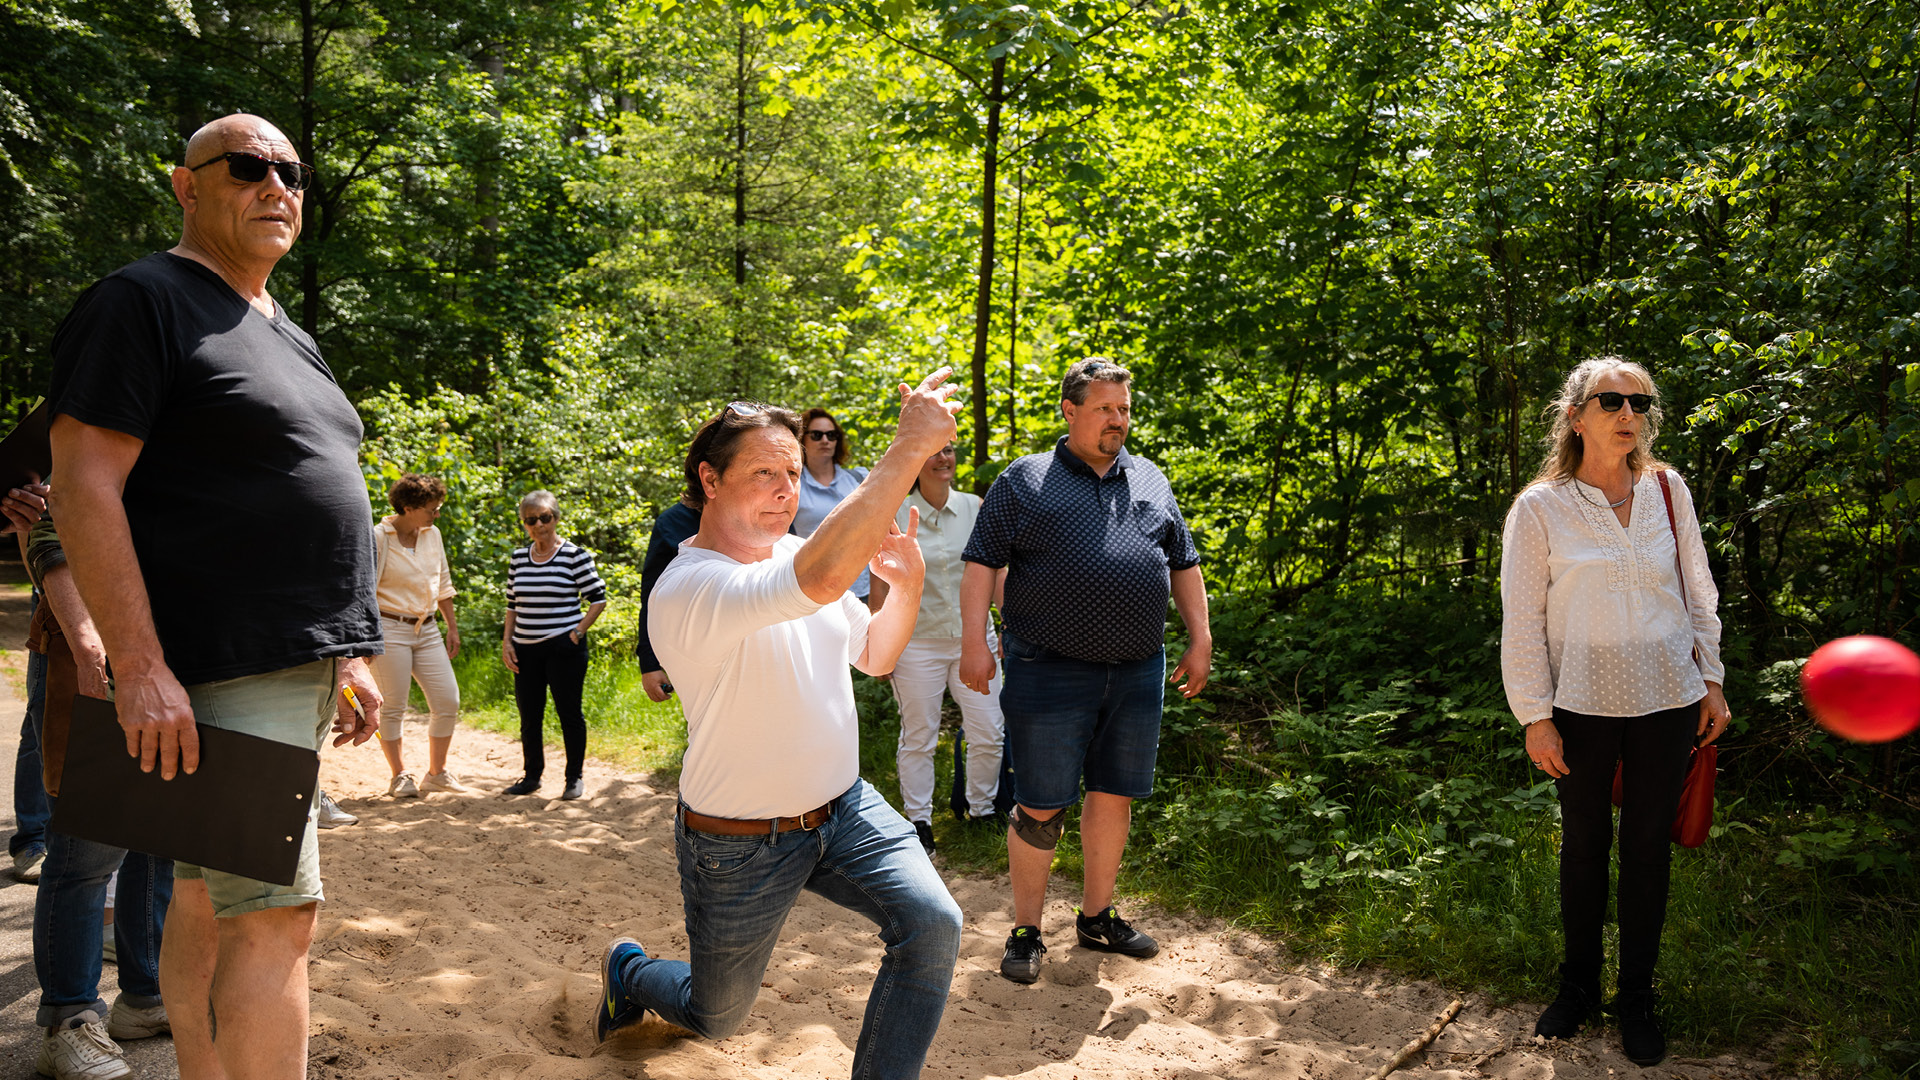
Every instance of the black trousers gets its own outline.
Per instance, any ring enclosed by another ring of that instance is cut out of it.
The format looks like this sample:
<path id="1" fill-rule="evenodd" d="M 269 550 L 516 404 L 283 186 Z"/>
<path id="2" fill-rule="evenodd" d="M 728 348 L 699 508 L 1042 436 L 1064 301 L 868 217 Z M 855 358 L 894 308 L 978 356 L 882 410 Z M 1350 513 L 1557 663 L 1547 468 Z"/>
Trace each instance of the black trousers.
<path id="1" fill-rule="evenodd" d="M 514 643 L 519 669 L 515 676 L 515 698 L 519 713 L 525 777 L 538 781 L 544 773 L 543 731 L 547 697 L 550 692 L 562 731 L 566 760 L 566 779 L 569 783 L 582 777 L 586 744 L 586 728 L 583 712 L 583 687 L 588 664 L 588 652 L 585 639 L 575 644 L 567 633 L 540 642 L 528 644 Z"/>
<path id="2" fill-rule="evenodd" d="M 1613 839 L 1611 789 L 1616 761 L 1621 763 L 1622 795 L 1617 913 L 1619 928 L 1619 991 L 1650 992 L 1668 898 L 1671 851 L 1670 834 L 1698 725 L 1699 705 L 1695 704 L 1635 717 L 1588 716 L 1554 708 L 1553 720 L 1563 739 L 1568 775 L 1555 780 L 1562 813 L 1560 897 L 1566 960 L 1564 978 L 1597 989 L 1602 963 L 1602 931 L 1608 899 L 1608 862 Z"/>

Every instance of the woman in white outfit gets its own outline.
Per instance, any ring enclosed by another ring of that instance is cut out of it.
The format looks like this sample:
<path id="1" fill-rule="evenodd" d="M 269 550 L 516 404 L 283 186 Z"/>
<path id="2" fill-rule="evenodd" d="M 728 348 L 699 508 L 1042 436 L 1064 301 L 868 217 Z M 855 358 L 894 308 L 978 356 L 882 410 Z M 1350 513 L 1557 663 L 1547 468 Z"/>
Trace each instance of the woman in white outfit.
<path id="1" fill-rule="evenodd" d="M 919 511 L 918 538 L 926 568 L 921 601 L 913 633 L 891 676 L 902 718 L 897 760 L 904 812 L 929 852 L 934 849 L 931 819 L 942 695 L 950 690 L 960 708 L 967 745 L 967 795 L 970 819 L 995 821 L 994 802 L 1002 756 L 1003 720 L 999 702 L 1000 680 L 996 674 L 985 695 L 965 690 L 960 678 L 961 636 L 959 597 L 963 551 L 981 505 L 980 497 L 951 489 L 957 452 L 951 443 L 924 463 L 915 486 L 895 518 L 904 532 L 912 508 Z M 876 610 L 886 597 L 886 584 L 874 577 L 872 605 Z"/>
<path id="2" fill-rule="evenodd" d="M 379 739 L 392 773 L 388 794 L 395 797 L 415 797 L 421 792 L 467 790 L 445 767 L 459 708 L 459 689 L 451 664 L 460 647 L 449 567 L 441 535 L 434 524 L 446 496 L 446 485 L 436 477 L 407 474 L 390 489 L 389 498 L 396 512 L 376 525 L 377 594 L 386 652 L 372 660 L 373 673 L 386 705 L 381 714 Z M 427 773 L 418 780 L 404 767 L 402 751 L 403 725 L 410 687 L 417 680 L 429 707 L 429 761 Z M 436 612 L 447 621 L 445 641 L 434 619 Z"/>
<path id="3" fill-rule="evenodd" d="M 1617 996 L 1612 1006 L 1626 1057 L 1644 1067 L 1665 1058 L 1665 1034 L 1655 1013 L 1654 975 L 1668 898 L 1671 854 L 1670 835 L 1692 747 L 1718 739 L 1731 717 L 1724 696 L 1716 590 L 1691 495 L 1679 475 L 1651 454 L 1661 416 L 1658 391 L 1644 367 L 1612 355 L 1584 361 L 1569 374 L 1553 407 L 1549 451 L 1538 477 L 1515 498 L 1502 535 L 1503 678 L 1532 765 L 1555 780 L 1561 810 L 1560 907 L 1565 952 L 1558 995 L 1536 1022 L 1535 1035 L 1572 1039 L 1600 1005 L 1606 921 L 1617 923 Z M 1610 885 L 1609 863 L 1615 828 L 1610 796 L 1617 764 L 1621 778 L 1617 886 Z M 1615 919 L 1607 920 L 1609 892 L 1614 894 Z"/>

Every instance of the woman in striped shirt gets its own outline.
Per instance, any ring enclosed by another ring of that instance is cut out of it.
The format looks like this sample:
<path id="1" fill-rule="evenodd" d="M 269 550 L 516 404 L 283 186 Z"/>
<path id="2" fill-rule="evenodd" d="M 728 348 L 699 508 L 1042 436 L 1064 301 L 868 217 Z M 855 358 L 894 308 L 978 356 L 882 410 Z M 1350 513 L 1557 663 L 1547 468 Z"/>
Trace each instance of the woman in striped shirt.
<path id="1" fill-rule="evenodd" d="M 514 551 L 510 559 L 508 601 L 502 647 L 503 663 L 515 676 L 515 696 L 520 718 L 525 772 L 522 779 L 505 789 L 508 795 L 537 793 L 544 769 L 543 727 L 549 688 L 560 720 L 566 756 L 565 800 L 582 798 L 586 731 L 582 703 L 588 656 L 586 632 L 606 607 L 606 592 L 589 552 L 557 536 L 558 505 L 552 493 L 538 489 L 520 499 L 519 516 L 531 543 Z M 583 616 L 579 606 L 583 599 L 589 604 Z"/>

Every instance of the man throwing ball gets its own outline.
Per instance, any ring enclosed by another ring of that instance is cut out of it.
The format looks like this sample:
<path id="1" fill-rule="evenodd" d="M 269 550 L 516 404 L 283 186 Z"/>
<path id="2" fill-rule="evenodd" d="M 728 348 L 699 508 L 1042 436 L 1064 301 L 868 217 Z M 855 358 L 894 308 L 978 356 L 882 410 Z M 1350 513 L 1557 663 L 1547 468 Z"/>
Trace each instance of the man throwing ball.
<path id="1" fill-rule="evenodd" d="M 746 1020 L 786 917 L 804 888 L 873 919 L 886 946 L 854 1054 L 853 1077 L 916 1077 L 942 1017 L 960 940 L 961 914 L 910 827 L 858 774 L 858 724 L 848 664 L 874 675 L 889 672 L 911 635 L 920 602 L 923 571 L 913 516 L 904 535 L 892 523 L 923 462 L 955 436 L 943 368 L 911 390 L 903 384 L 897 436 L 865 481 L 807 540 L 789 534 L 802 467 L 800 418 L 786 409 L 746 402 L 731 403 L 699 429 L 686 458 L 687 493 L 705 504 L 699 528 L 659 579 L 649 601 L 649 634 L 664 670 L 682 699 L 689 730 L 675 830 L 690 955 L 686 962 L 650 957 L 633 938 L 617 938 L 606 949 L 596 1033 L 600 1041 L 650 1012 L 706 1038 L 725 1038 Z M 884 606 L 872 613 L 847 591 L 867 566 L 890 587 Z"/>

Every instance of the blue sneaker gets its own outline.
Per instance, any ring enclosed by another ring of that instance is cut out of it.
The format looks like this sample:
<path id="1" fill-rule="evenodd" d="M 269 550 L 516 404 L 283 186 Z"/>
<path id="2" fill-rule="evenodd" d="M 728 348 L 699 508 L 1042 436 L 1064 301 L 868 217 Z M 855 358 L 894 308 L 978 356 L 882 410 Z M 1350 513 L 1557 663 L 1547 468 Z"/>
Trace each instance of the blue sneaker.
<path id="1" fill-rule="evenodd" d="M 616 965 L 622 966 L 634 956 L 645 958 L 645 951 L 636 940 L 630 937 L 619 937 L 610 942 L 603 956 L 602 971 L 602 1001 L 596 1013 L 595 1028 L 597 1043 L 603 1043 L 617 1030 L 638 1022 L 645 1016 L 646 1010 L 626 994 L 624 986 L 614 973 Z"/>

